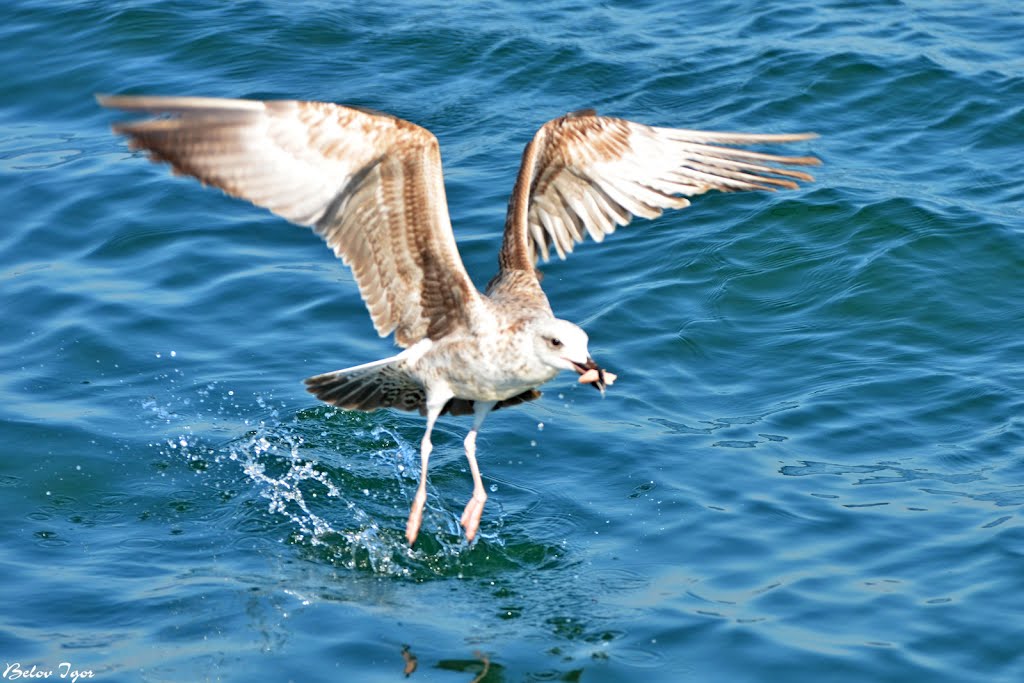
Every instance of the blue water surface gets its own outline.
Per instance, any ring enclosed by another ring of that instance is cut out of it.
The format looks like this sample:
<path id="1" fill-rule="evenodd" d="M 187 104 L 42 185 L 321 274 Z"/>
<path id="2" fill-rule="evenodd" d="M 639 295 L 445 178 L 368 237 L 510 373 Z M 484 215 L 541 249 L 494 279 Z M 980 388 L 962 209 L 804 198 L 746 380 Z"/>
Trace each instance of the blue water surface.
<path id="1" fill-rule="evenodd" d="M 96 681 L 400 681 L 451 681 L 1008 682 L 1024 680 L 1024 14 L 1010 1 L 830 1 L 387 3 L 13 0 L 1 21 L 0 166 L 2 330 L 0 334 L 0 658 L 6 674 L 93 672 Z M 493 273 L 507 199 L 524 145 L 544 121 L 582 106 L 656 125 L 763 132 L 816 131 L 822 138 L 793 147 L 823 159 L 814 184 L 792 192 L 702 196 L 687 210 L 640 222 L 543 269 L 555 312 L 586 327 L 594 356 L 620 378 L 604 399 L 566 375 L 545 387 L 544 399 L 491 415 L 478 444 L 489 499 L 478 543 L 466 546 L 457 524 L 471 485 L 461 446 L 469 418 L 443 418 L 436 431 L 427 519 L 415 550 L 403 543 L 404 521 L 415 485 L 421 417 L 405 413 L 345 414 L 306 395 L 302 378 L 392 354 L 391 342 L 376 337 L 350 274 L 313 234 L 147 162 L 109 132 L 118 115 L 95 105 L 94 92 L 318 99 L 384 110 L 431 129 L 441 141 L 453 224 L 467 268 L 481 287 Z"/>

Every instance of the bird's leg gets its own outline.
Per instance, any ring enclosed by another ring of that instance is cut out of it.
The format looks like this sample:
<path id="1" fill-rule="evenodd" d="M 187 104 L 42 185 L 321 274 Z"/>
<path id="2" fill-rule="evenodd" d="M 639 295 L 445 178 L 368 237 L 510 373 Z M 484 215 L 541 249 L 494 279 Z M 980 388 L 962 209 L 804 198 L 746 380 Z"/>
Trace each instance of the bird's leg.
<path id="1" fill-rule="evenodd" d="M 461 523 L 465 530 L 467 540 L 472 542 L 478 530 L 487 496 L 482 480 L 475 454 L 476 450 L 476 436 L 484 420 L 497 402 L 475 402 L 474 407 L 474 419 L 472 427 L 464 441 L 467 457 L 473 478 L 474 488 L 472 497 L 466 506 L 461 519 Z"/>
<path id="2" fill-rule="evenodd" d="M 421 471 L 417 491 L 414 497 L 407 523 L 406 536 L 410 546 L 414 544 L 419 532 L 422 523 L 423 511 L 426 500 L 426 487 L 429 456 L 432 450 L 432 444 L 430 440 L 430 434 L 432 423 L 428 420 L 428 425 L 421 441 Z"/>
<path id="3" fill-rule="evenodd" d="M 448 396 L 438 404 L 427 403 L 427 421 L 425 431 L 421 441 L 421 471 L 417 491 L 414 497 L 407 523 L 406 536 L 410 546 L 414 544 L 422 524 L 423 512 L 427 496 L 426 489 L 429 457 L 432 450 L 431 433 L 434 425 L 448 399 Z"/>

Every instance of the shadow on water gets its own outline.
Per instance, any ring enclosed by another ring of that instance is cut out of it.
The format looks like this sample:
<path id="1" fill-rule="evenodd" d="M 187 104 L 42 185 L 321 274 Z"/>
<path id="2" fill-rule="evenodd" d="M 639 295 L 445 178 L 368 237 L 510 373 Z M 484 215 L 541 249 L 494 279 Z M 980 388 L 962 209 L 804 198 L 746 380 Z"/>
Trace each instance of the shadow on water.
<path id="1" fill-rule="evenodd" d="M 473 652 L 473 658 L 441 659 L 434 664 L 434 668 L 445 671 L 465 674 L 467 683 L 502 683 L 509 680 L 514 680 L 506 667 L 495 661 L 485 652 L 477 650 Z M 548 672 L 535 676 L 531 676 L 529 680 L 559 681 L 569 683 L 580 681 L 583 673 L 583 668 L 577 668 L 562 672 Z M 402 674 L 409 679 L 418 669 L 419 662 L 410 645 L 403 645 L 400 653 L 404 663 Z"/>

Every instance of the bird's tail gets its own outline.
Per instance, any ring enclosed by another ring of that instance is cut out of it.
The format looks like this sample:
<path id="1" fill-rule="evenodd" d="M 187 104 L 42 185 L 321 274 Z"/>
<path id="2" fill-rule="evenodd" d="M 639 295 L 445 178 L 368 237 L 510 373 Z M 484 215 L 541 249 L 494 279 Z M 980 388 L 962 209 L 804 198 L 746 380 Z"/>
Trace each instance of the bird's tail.
<path id="1" fill-rule="evenodd" d="M 424 410 L 426 395 L 424 387 L 405 370 L 404 358 L 396 356 L 362 365 L 326 373 L 305 379 L 307 390 L 319 399 L 332 405 L 351 410 L 371 411 L 381 408 L 394 408 L 407 411 Z"/>
<path id="2" fill-rule="evenodd" d="M 426 414 L 426 389 L 406 370 L 406 356 L 402 354 L 362 365 L 321 374 L 304 380 L 308 391 L 324 402 L 349 410 L 371 411 L 383 408 L 393 408 Z M 474 413 L 474 400 L 453 397 L 445 405 L 440 414 L 465 415 Z M 493 410 L 535 400 L 541 396 L 541 391 L 530 389 L 495 403 Z"/>

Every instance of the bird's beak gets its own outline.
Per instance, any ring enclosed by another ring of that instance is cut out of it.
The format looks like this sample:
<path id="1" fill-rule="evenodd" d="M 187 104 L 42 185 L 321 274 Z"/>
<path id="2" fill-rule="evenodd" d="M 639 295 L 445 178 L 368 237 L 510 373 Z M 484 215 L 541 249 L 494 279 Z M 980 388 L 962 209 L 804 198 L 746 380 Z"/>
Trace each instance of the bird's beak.
<path id="1" fill-rule="evenodd" d="M 579 380 L 580 383 L 590 383 L 603 394 L 607 386 L 613 383 L 615 375 L 606 371 L 598 365 L 592 358 L 588 357 L 584 363 L 579 363 L 574 361 L 570 361 L 580 375 Z"/>

